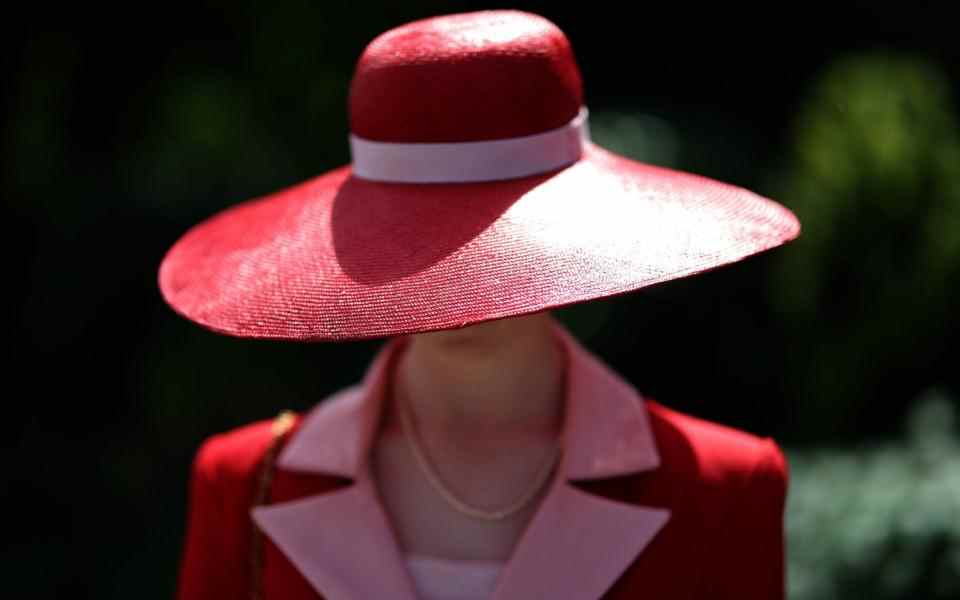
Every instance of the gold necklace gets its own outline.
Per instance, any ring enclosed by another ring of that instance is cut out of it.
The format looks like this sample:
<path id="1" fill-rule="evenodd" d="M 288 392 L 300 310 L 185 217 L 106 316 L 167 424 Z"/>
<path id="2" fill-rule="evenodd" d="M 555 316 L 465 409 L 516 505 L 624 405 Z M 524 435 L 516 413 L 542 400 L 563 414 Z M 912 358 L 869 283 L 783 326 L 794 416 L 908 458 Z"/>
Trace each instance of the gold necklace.
<path id="1" fill-rule="evenodd" d="M 472 506 L 458 497 L 442 480 L 421 445 L 413 420 L 412 409 L 404 402 L 398 402 L 402 426 L 420 468 L 429 482 L 446 502 L 459 512 L 472 518 L 491 521 L 503 520 L 525 508 L 536 496 L 550 477 L 559 460 L 562 447 L 558 444 L 547 461 L 543 463 L 533 480 L 533 485 L 514 502 L 500 509 L 494 510 L 486 510 Z"/>

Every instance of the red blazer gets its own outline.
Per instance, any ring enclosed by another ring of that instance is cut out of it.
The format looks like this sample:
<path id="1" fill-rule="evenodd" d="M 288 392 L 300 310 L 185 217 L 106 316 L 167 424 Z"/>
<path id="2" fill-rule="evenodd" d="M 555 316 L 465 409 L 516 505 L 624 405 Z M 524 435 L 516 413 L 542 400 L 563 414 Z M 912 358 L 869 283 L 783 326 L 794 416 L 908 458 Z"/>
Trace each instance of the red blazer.
<path id="1" fill-rule="evenodd" d="M 569 355 L 566 444 L 578 450 L 566 453 L 564 466 L 510 560 L 495 598 L 630 599 L 634 598 L 779 600 L 784 597 L 783 515 L 787 483 L 787 464 L 775 442 L 676 412 L 639 395 L 561 331 Z M 304 418 L 296 418 L 292 432 L 283 438 L 271 480 L 261 480 L 264 462 L 272 463 L 275 437 L 270 422 L 261 422 L 210 438 L 198 452 L 193 468 L 189 517 L 178 591 L 179 600 L 246 599 L 258 587 L 266 600 L 342 600 L 352 598 L 415 598 L 392 543 L 387 522 L 372 499 L 362 466 L 377 416 L 375 397 L 400 341 L 385 348 L 362 385 L 326 400 Z M 252 568 L 255 544 L 262 545 L 260 567 Z M 251 511 L 261 495 L 268 505 Z"/>

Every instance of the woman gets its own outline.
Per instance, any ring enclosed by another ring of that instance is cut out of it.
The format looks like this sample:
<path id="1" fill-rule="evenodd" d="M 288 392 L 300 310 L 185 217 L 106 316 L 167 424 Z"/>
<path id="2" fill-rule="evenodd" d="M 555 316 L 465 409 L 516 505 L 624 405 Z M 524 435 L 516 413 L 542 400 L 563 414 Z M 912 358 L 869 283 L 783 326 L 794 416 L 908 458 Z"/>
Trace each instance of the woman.
<path id="1" fill-rule="evenodd" d="M 350 94 L 352 165 L 222 213 L 188 232 L 166 256 L 159 277 L 164 297 L 181 314 L 215 331 L 245 337 L 315 341 L 391 336 L 361 384 L 328 398 L 304 416 L 288 416 L 213 437 L 201 448 L 194 466 L 189 524 L 179 590 L 180 598 L 423 598 L 779 598 L 783 596 L 783 515 L 787 467 L 776 443 L 678 413 L 640 395 L 581 346 L 548 316 L 550 308 L 624 292 L 724 265 L 795 238 L 799 226 L 790 211 L 743 189 L 617 157 L 589 143 L 578 68 L 563 32 L 542 18 L 512 10 L 429 18 L 391 30 L 370 43 L 357 65 Z"/>

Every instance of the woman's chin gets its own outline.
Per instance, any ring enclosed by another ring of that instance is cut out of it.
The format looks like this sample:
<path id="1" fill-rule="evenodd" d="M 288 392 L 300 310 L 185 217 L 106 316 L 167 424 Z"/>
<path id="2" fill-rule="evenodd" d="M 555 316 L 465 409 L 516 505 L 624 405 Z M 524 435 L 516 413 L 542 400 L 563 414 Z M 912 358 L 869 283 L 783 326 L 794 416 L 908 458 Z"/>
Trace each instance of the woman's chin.
<path id="1" fill-rule="evenodd" d="M 516 342 L 519 336 L 532 334 L 532 330 L 542 327 L 547 317 L 547 313 L 540 313 L 532 315 L 494 320 L 459 328 L 435 331 L 416 335 L 418 338 L 429 344 L 448 349 L 489 348 Z"/>

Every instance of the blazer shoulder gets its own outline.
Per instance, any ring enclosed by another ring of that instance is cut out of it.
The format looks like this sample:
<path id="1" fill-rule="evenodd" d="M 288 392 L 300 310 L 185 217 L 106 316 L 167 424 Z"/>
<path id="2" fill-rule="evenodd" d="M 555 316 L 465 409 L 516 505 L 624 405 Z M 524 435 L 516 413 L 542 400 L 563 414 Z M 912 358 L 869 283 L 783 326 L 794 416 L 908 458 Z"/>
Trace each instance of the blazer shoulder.
<path id="1" fill-rule="evenodd" d="M 202 480 L 224 484 L 240 481 L 246 481 L 256 473 L 265 454 L 275 439 L 275 419 L 264 419 L 225 432 L 212 435 L 203 441 L 195 455 L 193 467 L 194 474 Z M 294 416 L 294 427 L 299 421 L 299 416 Z"/>
<path id="2" fill-rule="evenodd" d="M 213 435 L 203 441 L 194 457 L 189 498 L 189 512 L 181 561 L 177 596 L 178 600 L 196 600 L 212 598 L 240 598 L 248 596 L 252 583 L 248 569 L 254 530 L 248 513 L 256 498 L 261 462 L 275 439 L 273 419 L 259 421 L 222 433 Z"/>
<path id="3" fill-rule="evenodd" d="M 653 400 L 646 400 L 652 428 L 665 457 L 665 462 L 670 462 L 670 457 L 685 456 L 688 464 L 706 483 L 747 485 L 751 479 L 778 485 L 786 482 L 788 475 L 788 464 L 781 448 L 774 439 L 757 435 L 725 425 L 705 420 L 667 407 Z"/>
<path id="4" fill-rule="evenodd" d="M 697 597 L 779 600 L 785 597 L 784 574 L 784 520 L 789 472 L 783 452 L 774 440 L 679 412 L 648 400 L 651 426 L 662 450 L 662 466 L 669 473 L 664 480 L 674 490 L 673 503 L 677 526 L 686 521 L 686 537 L 697 540 L 702 558 L 702 569 L 697 578 L 700 593 Z"/>

